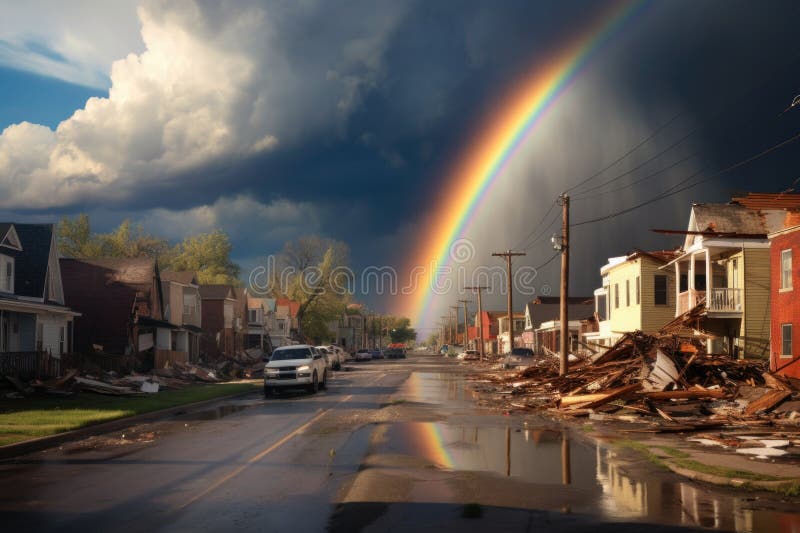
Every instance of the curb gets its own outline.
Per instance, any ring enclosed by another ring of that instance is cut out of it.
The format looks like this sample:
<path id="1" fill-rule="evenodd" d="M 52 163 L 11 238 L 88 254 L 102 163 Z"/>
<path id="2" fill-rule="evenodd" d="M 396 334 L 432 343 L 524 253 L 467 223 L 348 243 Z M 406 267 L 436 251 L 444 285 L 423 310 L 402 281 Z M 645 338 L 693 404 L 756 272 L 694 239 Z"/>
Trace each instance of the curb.
<path id="1" fill-rule="evenodd" d="M 205 406 L 224 400 L 247 396 L 256 393 L 260 389 L 256 388 L 252 391 L 240 392 L 225 396 L 221 396 L 197 402 L 184 404 L 164 409 L 116 419 L 52 435 L 0 446 L 0 461 L 44 450 L 67 442 L 98 435 L 126 428 L 132 425 L 151 422 L 177 414 L 187 410 Z"/>
<path id="2" fill-rule="evenodd" d="M 699 481 L 721 486 L 728 486 L 738 488 L 745 488 L 758 489 L 772 491 L 778 491 L 782 489 L 787 489 L 800 484 L 800 479 L 794 478 L 789 478 L 769 481 L 763 480 L 750 480 L 739 478 L 730 478 L 706 473 L 702 473 L 676 466 L 669 461 L 664 461 L 664 464 L 674 473 L 695 481 Z"/>

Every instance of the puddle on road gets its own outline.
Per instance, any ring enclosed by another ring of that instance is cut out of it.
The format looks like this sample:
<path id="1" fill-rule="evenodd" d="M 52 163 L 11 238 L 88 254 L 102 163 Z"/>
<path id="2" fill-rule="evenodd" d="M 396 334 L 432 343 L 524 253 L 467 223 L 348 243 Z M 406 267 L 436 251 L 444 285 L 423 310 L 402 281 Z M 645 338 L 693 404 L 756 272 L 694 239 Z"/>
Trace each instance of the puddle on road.
<path id="1" fill-rule="evenodd" d="M 570 486 L 583 489 L 592 496 L 589 501 L 574 502 L 573 511 L 600 515 L 610 520 L 641 521 L 746 532 L 775 531 L 800 531 L 800 514 L 781 513 L 773 510 L 753 509 L 747 493 L 737 495 L 714 491 L 701 485 L 667 479 L 672 476 L 638 476 L 646 479 L 634 478 L 627 474 L 624 462 L 605 443 L 590 444 L 582 439 L 570 438 L 568 431 L 552 427 L 511 427 L 496 418 L 493 426 L 491 417 L 482 417 L 475 425 L 437 422 L 409 422 L 392 424 L 386 428 L 382 448 L 389 453 L 414 455 L 448 470 L 478 471 L 538 484 Z M 461 377 L 447 374 L 415 373 L 409 380 L 405 391 L 410 399 L 452 407 L 458 403 L 467 403 L 470 396 Z"/>

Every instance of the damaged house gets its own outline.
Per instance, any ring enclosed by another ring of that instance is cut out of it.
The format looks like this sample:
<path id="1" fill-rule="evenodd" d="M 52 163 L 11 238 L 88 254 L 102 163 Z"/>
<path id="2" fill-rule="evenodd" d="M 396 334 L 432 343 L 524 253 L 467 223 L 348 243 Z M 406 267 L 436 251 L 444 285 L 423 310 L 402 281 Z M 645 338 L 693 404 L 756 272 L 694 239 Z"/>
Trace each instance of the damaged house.
<path id="1" fill-rule="evenodd" d="M 170 323 L 164 315 L 164 301 L 160 273 L 155 259 L 146 257 L 137 258 L 61 259 L 60 264 L 63 278 L 66 301 L 82 315 L 75 320 L 74 335 L 74 346 L 76 351 L 86 353 L 96 351 L 108 354 L 127 355 L 142 352 L 153 352 L 154 362 L 157 368 L 170 359 L 186 360 L 189 352 L 177 350 L 177 337 L 172 333 L 180 327 Z"/>
<path id="2" fill-rule="evenodd" d="M 707 353 L 726 353 L 737 358 L 769 358 L 770 340 L 770 243 L 766 235 L 782 227 L 786 212 L 770 202 L 768 198 L 757 203 L 748 202 L 746 198 L 727 204 L 694 204 L 691 210 L 688 228 L 685 232 L 667 232 L 685 234 L 685 241 L 680 255 L 661 269 L 671 269 L 677 282 L 674 287 L 675 318 L 668 329 L 673 329 L 677 326 L 691 330 L 705 340 Z"/>
<path id="3" fill-rule="evenodd" d="M 54 228 L 52 224 L 32 224 L 0 223 L 0 354 L 36 352 L 47 352 L 57 358 L 72 351 L 72 330 L 73 320 L 81 315 L 65 305 L 65 299 Z"/>

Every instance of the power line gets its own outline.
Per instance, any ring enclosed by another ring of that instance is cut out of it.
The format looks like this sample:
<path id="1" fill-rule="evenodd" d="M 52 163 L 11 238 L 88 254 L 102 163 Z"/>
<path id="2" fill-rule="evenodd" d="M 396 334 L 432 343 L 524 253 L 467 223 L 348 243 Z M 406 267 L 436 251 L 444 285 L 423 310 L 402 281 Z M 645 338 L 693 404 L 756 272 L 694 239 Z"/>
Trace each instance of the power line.
<path id="1" fill-rule="evenodd" d="M 673 186 L 658 195 L 643 202 L 607 215 L 587 220 L 573 224 L 573 226 L 579 226 L 602 221 L 617 217 L 658 201 L 675 195 L 709 181 L 750 163 L 800 139 L 800 133 L 799 133 L 756 154 L 727 167 L 699 181 L 680 187 L 704 171 L 704 169 L 699 170 Z"/>
<path id="2" fill-rule="evenodd" d="M 526 242 L 538 229 L 555 207 L 557 202 L 554 200 L 550 205 L 550 206 L 541 219 L 538 223 L 534 225 L 534 229 L 513 248 L 520 248 L 522 243 Z"/>
<path id="3" fill-rule="evenodd" d="M 603 191 L 593 195 L 589 195 L 576 198 L 572 200 L 582 200 L 593 199 L 608 194 L 621 191 L 627 189 L 665 172 L 695 157 L 700 153 L 695 152 L 659 170 L 646 175 L 639 179 L 627 184 L 614 189 Z M 584 192 L 580 192 L 579 194 L 584 194 Z"/>
<path id="4" fill-rule="evenodd" d="M 575 185 L 565 190 L 565 192 L 570 192 L 579 187 L 587 183 L 593 179 L 599 176 L 632 154 L 652 139 L 662 131 L 668 127 L 676 120 L 686 112 L 680 112 L 661 125 L 649 135 L 622 155 L 598 171 L 584 179 Z"/>

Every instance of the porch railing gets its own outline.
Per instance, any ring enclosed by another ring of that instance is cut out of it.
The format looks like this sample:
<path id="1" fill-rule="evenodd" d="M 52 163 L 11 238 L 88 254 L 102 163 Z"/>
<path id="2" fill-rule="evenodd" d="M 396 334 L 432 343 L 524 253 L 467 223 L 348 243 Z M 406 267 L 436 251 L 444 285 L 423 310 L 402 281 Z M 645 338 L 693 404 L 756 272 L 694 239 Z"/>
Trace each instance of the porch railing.
<path id="1" fill-rule="evenodd" d="M 713 288 L 709 291 L 684 291 L 678 295 L 677 315 L 681 315 L 694 307 L 705 299 L 707 310 L 713 312 L 738 313 L 743 311 L 743 304 L 742 289 L 738 288 L 724 288 Z"/>
<path id="2" fill-rule="evenodd" d="M 677 316 L 681 315 L 694 307 L 705 298 L 705 291 L 690 290 L 679 293 L 678 297 L 677 312 Z"/>
<path id="3" fill-rule="evenodd" d="M 711 288 L 707 302 L 707 306 L 708 310 L 718 312 L 743 312 L 742 301 L 742 290 L 738 288 Z"/>

